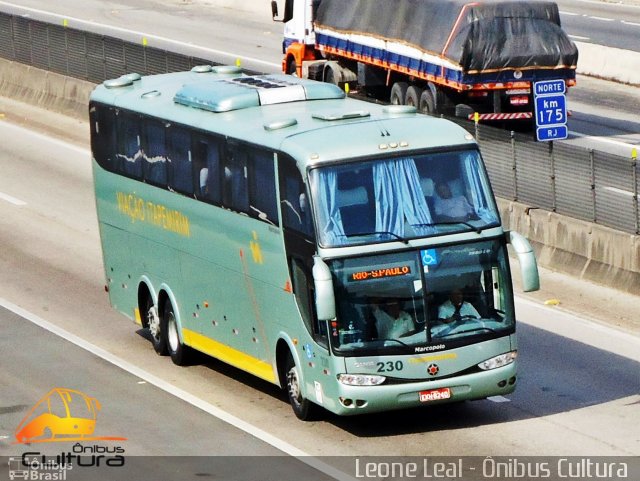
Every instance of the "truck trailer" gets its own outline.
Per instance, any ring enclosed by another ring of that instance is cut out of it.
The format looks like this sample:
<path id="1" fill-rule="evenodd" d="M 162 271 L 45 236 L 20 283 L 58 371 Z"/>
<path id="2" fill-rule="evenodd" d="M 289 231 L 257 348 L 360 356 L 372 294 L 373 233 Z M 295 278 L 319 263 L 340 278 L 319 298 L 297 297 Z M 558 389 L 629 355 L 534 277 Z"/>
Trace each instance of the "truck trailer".
<path id="1" fill-rule="evenodd" d="M 282 69 L 285 73 L 332 83 L 375 99 L 393 104 L 413 105 L 421 112 L 434 115 L 445 114 L 490 121 L 515 120 L 533 121 L 533 83 L 541 80 L 563 79 L 567 88 L 574 85 L 578 54 L 577 48 L 562 29 L 557 4 L 549 1 L 385 0 L 285 0 L 283 17 L 279 18 L 276 0 L 272 4 L 273 20 L 285 22 Z"/>

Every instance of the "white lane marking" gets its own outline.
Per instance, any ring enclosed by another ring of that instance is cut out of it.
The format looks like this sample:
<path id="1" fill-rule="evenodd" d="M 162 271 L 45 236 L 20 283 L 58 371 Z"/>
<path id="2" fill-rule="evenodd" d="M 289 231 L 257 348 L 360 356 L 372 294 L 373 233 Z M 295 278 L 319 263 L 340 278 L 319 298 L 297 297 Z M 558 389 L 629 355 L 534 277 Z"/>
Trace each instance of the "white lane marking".
<path id="1" fill-rule="evenodd" d="M 610 22 L 616 21 L 615 20 L 615 19 L 603 17 L 593 16 L 588 16 L 588 18 L 595 20 Z"/>
<path id="2" fill-rule="evenodd" d="M 579 13 L 564 11 L 560 11 L 558 12 L 562 15 L 574 16 L 578 16 L 580 15 Z"/>
<path id="3" fill-rule="evenodd" d="M 590 37 L 587 37 L 575 35 L 568 35 L 569 37 L 577 40 L 581 40 L 585 41 L 590 40 Z"/>
<path id="4" fill-rule="evenodd" d="M 17 206 L 23 206 L 27 205 L 27 203 L 21 200 L 7 194 L 0 192 L 0 199 L 1 199 L 10 203 Z"/>
<path id="5" fill-rule="evenodd" d="M 138 31 L 126 29 L 121 27 L 117 27 L 92 21 L 85 20 L 75 17 L 53 13 L 49 11 L 37 9 L 2 1 L 0 1 L 1 4 L 39 14 L 49 15 L 63 20 L 76 22 L 82 24 L 109 29 L 115 31 L 138 35 L 142 38 L 153 39 L 189 48 L 193 48 L 202 51 L 230 58 L 234 61 L 239 58 L 267 66 L 280 69 L 282 65 L 235 53 L 218 50 L 199 46 L 192 43 L 179 41 L 169 38 Z"/>
<path id="6" fill-rule="evenodd" d="M 622 23 L 626 25 L 635 26 L 636 26 L 640 27 L 640 23 L 625 21 L 627 20 L 621 20 Z"/>
<path id="7" fill-rule="evenodd" d="M 261 429 L 195 396 L 101 348 L 12 303 L 0 296 L 0 306 L 91 353 L 135 376 L 192 405 L 241 430 L 312 467 L 317 470 L 339 481 L 355 481 L 354 478 L 284 441 Z"/>
<path id="8" fill-rule="evenodd" d="M 632 9 L 633 8 L 638 8 L 638 6 L 632 4 L 619 2 L 617 3 L 608 2 L 606 3 L 607 7 L 620 7 Z M 579 2 L 592 4 L 602 6 L 603 4 L 602 0 L 575 0 Z"/>
<path id="9" fill-rule="evenodd" d="M 503 403 L 510 402 L 510 399 L 507 398 L 499 395 L 497 396 L 492 396 L 485 398 L 488 400 L 497 403 Z"/>
<path id="10" fill-rule="evenodd" d="M 41 141 L 45 141 L 52 144 L 68 149 L 87 156 L 91 154 L 90 149 L 76 145 L 54 137 L 48 134 L 39 133 L 34 131 L 29 128 L 14 124 L 6 120 L 2 120 L 0 123 L 1 127 L 15 130 L 27 135 L 35 137 Z"/>
<path id="11" fill-rule="evenodd" d="M 622 147 L 627 147 L 631 149 L 637 147 L 633 144 L 629 143 L 615 140 L 604 137 L 593 136 L 572 131 L 567 132 L 573 136 L 590 140 L 598 141 L 608 143 Z"/>

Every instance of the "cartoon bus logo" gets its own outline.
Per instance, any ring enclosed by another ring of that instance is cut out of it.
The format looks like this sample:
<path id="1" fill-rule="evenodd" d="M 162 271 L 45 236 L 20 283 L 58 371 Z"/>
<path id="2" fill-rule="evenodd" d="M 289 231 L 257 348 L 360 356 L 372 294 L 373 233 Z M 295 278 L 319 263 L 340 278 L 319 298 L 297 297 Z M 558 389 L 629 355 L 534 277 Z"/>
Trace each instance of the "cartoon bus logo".
<path id="1" fill-rule="evenodd" d="M 54 388 L 39 401 L 34 406 L 23 419 L 16 429 L 15 434 L 17 444 L 48 442 L 60 442 L 98 440 L 126 440 L 126 438 L 118 437 L 97 437 L 93 436 L 96 424 L 97 412 L 102 409 L 98 400 L 79 391 L 65 388 Z"/>

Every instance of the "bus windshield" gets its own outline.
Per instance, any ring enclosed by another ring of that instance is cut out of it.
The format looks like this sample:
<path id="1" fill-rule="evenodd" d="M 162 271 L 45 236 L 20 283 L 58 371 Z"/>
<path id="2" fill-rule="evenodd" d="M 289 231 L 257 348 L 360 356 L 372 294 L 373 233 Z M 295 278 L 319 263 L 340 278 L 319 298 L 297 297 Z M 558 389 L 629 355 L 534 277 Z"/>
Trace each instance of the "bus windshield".
<path id="1" fill-rule="evenodd" d="M 507 253 L 504 240 L 495 239 L 471 243 L 353 258 L 332 260 L 329 264 L 334 280 L 336 296 L 336 320 L 332 326 L 331 342 L 335 352 L 344 355 L 364 355 L 365 351 L 378 353 L 399 350 L 420 351 L 420 347 L 434 346 L 445 343 L 449 345 L 476 342 L 480 337 L 489 338 L 500 337 L 513 332 L 515 320 Z"/>
<path id="2" fill-rule="evenodd" d="M 320 245 L 324 247 L 336 247 L 376 242 L 383 242 L 480 229 L 499 225 L 499 218 L 479 152 L 475 149 L 441 152 L 429 152 L 369 161 L 353 162 L 310 170 L 310 182 L 313 195 Z"/>

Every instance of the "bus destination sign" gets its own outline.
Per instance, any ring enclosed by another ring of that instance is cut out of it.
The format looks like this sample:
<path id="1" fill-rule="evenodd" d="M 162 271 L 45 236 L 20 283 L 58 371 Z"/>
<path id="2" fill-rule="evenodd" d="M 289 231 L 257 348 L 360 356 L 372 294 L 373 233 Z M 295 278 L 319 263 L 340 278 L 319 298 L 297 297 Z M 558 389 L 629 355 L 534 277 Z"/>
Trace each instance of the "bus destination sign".
<path id="1" fill-rule="evenodd" d="M 364 271 L 352 272 L 350 280 L 353 281 L 359 281 L 400 276 L 411 274 L 411 269 L 409 265 L 381 268 Z"/>

